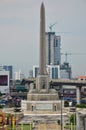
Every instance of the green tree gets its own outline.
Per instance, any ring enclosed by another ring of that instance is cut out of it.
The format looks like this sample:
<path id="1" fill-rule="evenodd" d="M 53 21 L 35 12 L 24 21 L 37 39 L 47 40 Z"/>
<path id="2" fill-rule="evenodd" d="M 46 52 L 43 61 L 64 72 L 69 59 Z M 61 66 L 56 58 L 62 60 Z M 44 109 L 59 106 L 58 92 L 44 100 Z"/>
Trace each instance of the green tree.
<path id="1" fill-rule="evenodd" d="M 1 90 L 0 92 L 0 96 L 2 96 Z"/>
<path id="2" fill-rule="evenodd" d="M 74 114 L 73 113 L 70 117 L 70 123 L 74 124 L 72 125 L 76 124 L 76 118 Z"/>

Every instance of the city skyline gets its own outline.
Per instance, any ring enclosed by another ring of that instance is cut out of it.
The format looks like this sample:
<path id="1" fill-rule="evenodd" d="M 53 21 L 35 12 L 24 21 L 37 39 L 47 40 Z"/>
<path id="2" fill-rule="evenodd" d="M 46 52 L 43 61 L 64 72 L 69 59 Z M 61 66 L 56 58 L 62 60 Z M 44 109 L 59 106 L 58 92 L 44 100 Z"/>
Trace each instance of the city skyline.
<path id="1" fill-rule="evenodd" d="M 50 31 L 49 28 L 50 24 L 52 24 L 57 23 L 53 26 L 52 30 L 56 32 L 56 35 L 60 35 L 61 37 L 61 52 L 76 53 L 85 53 L 86 31 L 86 18 L 85 14 L 86 10 L 86 1 L 84 0 L 68 1 L 62 0 L 64 1 L 56 0 L 51 0 L 40 0 L 36 1 L 32 0 L 28 1 L 29 0 L 23 1 L 25 0 L 12 0 L 14 1 L 9 0 L 7 1 L 5 0 L 0 2 L 0 46 L 1 44 L 0 51 L 0 64 L 12 64 L 16 70 L 21 70 L 28 75 L 29 71 L 32 67 L 34 65 L 38 65 L 39 63 L 39 12 L 40 6 L 42 2 L 43 1 L 44 2 L 46 10 L 46 31 Z M 72 57 L 68 56 L 68 60 L 72 67 L 73 74 L 74 76 L 79 75 L 85 75 L 86 65 L 86 60 L 85 62 L 86 55 L 75 55 L 77 56 L 72 55 L 70 56 Z M 65 60 L 66 59 L 62 60 L 65 61 Z"/>

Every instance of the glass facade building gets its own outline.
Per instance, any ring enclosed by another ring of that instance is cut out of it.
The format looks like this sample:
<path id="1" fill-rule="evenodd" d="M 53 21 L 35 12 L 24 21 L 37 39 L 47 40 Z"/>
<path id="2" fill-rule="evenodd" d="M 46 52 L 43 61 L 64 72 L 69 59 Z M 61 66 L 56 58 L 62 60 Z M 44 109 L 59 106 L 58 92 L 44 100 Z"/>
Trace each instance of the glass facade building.
<path id="1" fill-rule="evenodd" d="M 3 70 L 8 71 L 9 71 L 9 78 L 12 79 L 13 79 L 13 66 L 11 65 L 2 65 Z"/>
<path id="2" fill-rule="evenodd" d="M 60 36 L 56 36 L 55 33 L 56 32 L 47 32 L 46 35 L 46 65 L 50 65 L 51 64 L 56 65 L 60 65 L 61 61 L 60 47 L 61 37 Z"/>
<path id="3" fill-rule="evenodd" d="M 49 78 L 53 79 L 57 79 L 60 78 L 60 69 L 59 65 L 47 65 L 46 69 L 47 71 L 47 75 L 48 73 Z M 33 77 L 36 78 L 38 74 L 39 67 L 37 66 L 33 66 Z"/>

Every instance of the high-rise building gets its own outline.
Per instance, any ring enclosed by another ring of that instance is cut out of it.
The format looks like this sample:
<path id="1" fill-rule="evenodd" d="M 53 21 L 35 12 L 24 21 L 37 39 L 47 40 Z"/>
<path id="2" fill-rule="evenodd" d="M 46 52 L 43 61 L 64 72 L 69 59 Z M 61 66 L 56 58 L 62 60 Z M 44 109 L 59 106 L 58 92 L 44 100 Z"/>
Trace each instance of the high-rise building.
<path id="1" fill-rule="evenodd" d="M 37 66 L 33 66 L 33 77 L 36 78 L 38 74 L 39 68 L 39 66 L 35 65 Z"/>
<path id="2" fill-rule="evenodd" d="M 72 74 L 71 67 L 69 64 L 70 63 L 65 62 L 60 66 L 60 78 L 67 79 L 71 79 L 72 75 L 71 77 Z"/>
<path id="3" fill-rule="evenodd" d="M 18 72 L 14 72 L 14 80 L 23 80 L 21 79 L 25 78 L 24 74 L 20 72 L 22 71 L 19 70 Z"/>
<path id="4" fill-rule="evenodd" d="M 9 71 L 9 77 L 11 81 L 13 78 L 13 66 L 11 65 L 0 65 L 0 71 Z"/>
<path id="5" fill-rule="evenodd" d="M 47 68 L 47 72 L 49 76 L 49 78 L 53 79 L 57 79 L 60 78 L 60 66 L 58 65 L 48 65 Z"/>
<path id="6" fill-rule="evenodd" d="M 53 79 L 57 79 L 60 78 L 60 66 L 58 65 L 47 65 L 46 68 L 47 73 L 49 78 Z M 36 78 L 38 74 L 39 70 L 39 66 L 33 66 L 33 77 Z"/>
<path id="7" fill-rule="evenodd" d="M 60 36 L 56 36 L 55 32 L 47 32 L 46 35 L 46 64 L 49 65 L 51 64 L 56 65 L 60 65 L 61 61 L 60 47 L 61 39 L 61 37 Z"/>
<path id="8" fill-rule="evenodd" d="M 3 65 L 3 70 L 8 71 L 9 71 L 9 78 L 12 79 L 13 79 L 13 66 L 11 65 Z"/>
<path id="9" fill-rule="evenodd" d="M 66 79 L 71 79 L 72 77 L 72 73 L 71 66 L 69 65 L 70 64 L 65 62 L 61 65 L 47 65 L 46 67 L 47 73 L 49 78 L 54 79 L 59 79 L 57 78 Z M 38 65 L 34 65 L 33 68 L 33 77 L 36 78 L 38 74 L 39 70 L 39 66 Z"/>

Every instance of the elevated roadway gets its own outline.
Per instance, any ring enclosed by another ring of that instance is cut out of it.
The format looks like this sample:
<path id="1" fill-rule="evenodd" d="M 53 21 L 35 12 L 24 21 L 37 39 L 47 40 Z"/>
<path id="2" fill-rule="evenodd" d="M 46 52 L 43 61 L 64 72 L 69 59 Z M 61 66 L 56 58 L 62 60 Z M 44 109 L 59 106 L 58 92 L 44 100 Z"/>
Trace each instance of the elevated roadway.
<path id="1" fill-rule="evenodd" d="M 61 85 L 65 85 L 78 86 L 86 86 L 86 81 L 81 80 L 77 80 L 63 79 L 49 79 L 49 83 L 55 86 Z M 28 83 L 28 84 L 36 82 L 36 78 L 27 78 L 29 79 L 24 79 L 23 81 L 24 83 Z"/>
<path id="2" fill-rule="evenodd" d="M 49 84 L 52 86 L 58 86 L 69 85 L 70 87 L 75 86 L 76 86 L 76 94 L 77 100 L 77 104 L 80 104 L 81 98 L 81 90 L 82 86 L 86 86 L 86 81 L 81 80 L 77 80 L 63 79 L 49 79 Z M 34 83 L 36 82 L 36 78 L 27 78 L 29 79 L 24 79 L 24 83 L 29 83 L 27 84 Z"/>
<path id="3" fill-rule="evenodd" d="M 51 85 L 55 86 L 64 85 L 77 86 L 81 86 L 79 87 L 83 86 L 86 86 L 86 81 L 79 80 L 75 80 L 63 79 L 52 79 L 49 81 Z"/>

